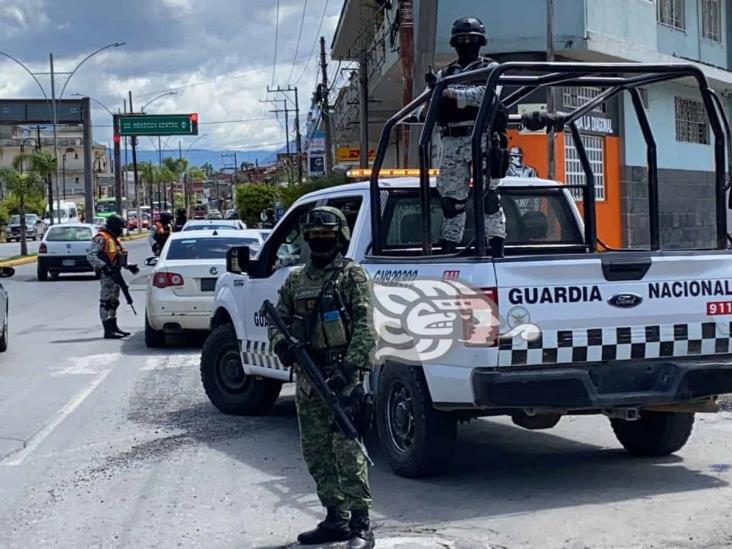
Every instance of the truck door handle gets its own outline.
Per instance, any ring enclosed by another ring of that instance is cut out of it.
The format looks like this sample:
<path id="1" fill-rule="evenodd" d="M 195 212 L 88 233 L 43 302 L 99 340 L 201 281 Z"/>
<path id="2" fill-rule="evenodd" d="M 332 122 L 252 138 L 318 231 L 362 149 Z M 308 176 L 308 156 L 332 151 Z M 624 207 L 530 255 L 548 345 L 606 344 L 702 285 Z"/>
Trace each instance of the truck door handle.
<path id="1" fill-rule="evenodd" d="M 631 259 L 614 259 L 610 257 L 605 258 L 601 258 L 602 268 L 604 277 L 608 281 L 642 280 L 652 265 L 652 260 L 648 255 Z"/>

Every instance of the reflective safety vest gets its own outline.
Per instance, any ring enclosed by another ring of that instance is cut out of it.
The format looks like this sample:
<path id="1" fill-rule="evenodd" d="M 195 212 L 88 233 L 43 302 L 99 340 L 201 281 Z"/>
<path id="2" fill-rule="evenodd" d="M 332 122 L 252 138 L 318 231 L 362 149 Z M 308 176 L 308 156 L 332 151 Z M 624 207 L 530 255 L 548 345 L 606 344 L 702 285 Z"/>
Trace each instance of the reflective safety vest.
<path id="1" fill-rule="evenodd" d="M 126 252 L 118 240 L 106 230 L 102 229 L 95 238 L 96 239 L 101 236 L 104 241 L 103 252 L 107 257 L 112 265 L 119 265 L 124 263 L 124 259 L 122 256 L 126 255 Z"/>

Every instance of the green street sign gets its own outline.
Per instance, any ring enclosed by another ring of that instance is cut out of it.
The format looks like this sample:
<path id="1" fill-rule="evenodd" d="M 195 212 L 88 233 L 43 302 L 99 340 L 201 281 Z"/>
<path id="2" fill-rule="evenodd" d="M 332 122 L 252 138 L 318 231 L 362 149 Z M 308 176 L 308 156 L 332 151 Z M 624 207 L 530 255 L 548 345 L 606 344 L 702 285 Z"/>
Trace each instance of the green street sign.
<path id="1" fill-rule="evenodd" d="M 194 113 L 192 114 L 158 115 L 119 115 L 119 135 L 124 136 L 160 136 L 183 135 L 198 135 L 198 115 Z"/>

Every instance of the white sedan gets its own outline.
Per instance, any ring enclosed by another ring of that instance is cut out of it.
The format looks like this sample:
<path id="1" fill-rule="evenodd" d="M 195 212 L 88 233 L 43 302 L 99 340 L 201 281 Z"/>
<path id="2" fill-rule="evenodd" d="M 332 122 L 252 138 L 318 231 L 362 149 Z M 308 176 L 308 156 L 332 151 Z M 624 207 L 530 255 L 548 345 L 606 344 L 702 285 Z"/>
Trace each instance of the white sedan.
<path id="1" fill-rule="evenodd" d="M 59 273 L 66 272 L 74 273 L 95 272 L 86 257 L 93 236 L 97 233 L 97 229 L 94 225 L 75 222 L 69 222 L 51 226 L 46 232 L 39 246 L 37 261 L 37 276 L 39 281 L 47 280 L 49 273 L 52 278 L 57 278 Z"/>
<path id="2" fill-rule="evenodd" d="M 243 221 L 237 220 L 212 219 L 200 220 L 193 219 L 195 220 L 190 220 L 185 223 L 181 230 L 184 231 L 188 231 L 208 229 L 215 230 L 243 230 L 247 228 L 246 224 Z"/>
<path id="3" fill-rule="evenodd" d="M 154 265 L 146 295 L 145 340 L 147 346 L 151 348 L 165 346 L 165 334 L 175 334 L 187 330 L 209 330 L 217 278 L 226 272 L 226 254 L 232 246 L 259 246 L 262 241 L 239 230 L 201 230 L 174 233 L 169 237 L 158 258 L 147 258 L 146 265 Z"/>

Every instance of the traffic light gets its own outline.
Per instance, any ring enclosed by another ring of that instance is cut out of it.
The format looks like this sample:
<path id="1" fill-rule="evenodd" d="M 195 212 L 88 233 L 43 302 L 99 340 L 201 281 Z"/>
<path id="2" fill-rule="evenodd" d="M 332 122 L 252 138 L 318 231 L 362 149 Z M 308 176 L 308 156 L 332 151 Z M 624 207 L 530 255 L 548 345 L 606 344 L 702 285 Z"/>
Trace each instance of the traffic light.
<path id="1" fill-rule="evenodd" d="M 191 134 L 194 135 L 198 135 L 198 114 L 196 113 L 192 113 L 191 115 L 190 113 Z"/>
<path id="2" fill-rule="evenodd" d="M 120 142 L 120 135 L 118 134 L 114 134 L 113 138 L 115 145 L 119 144 Z"/>

